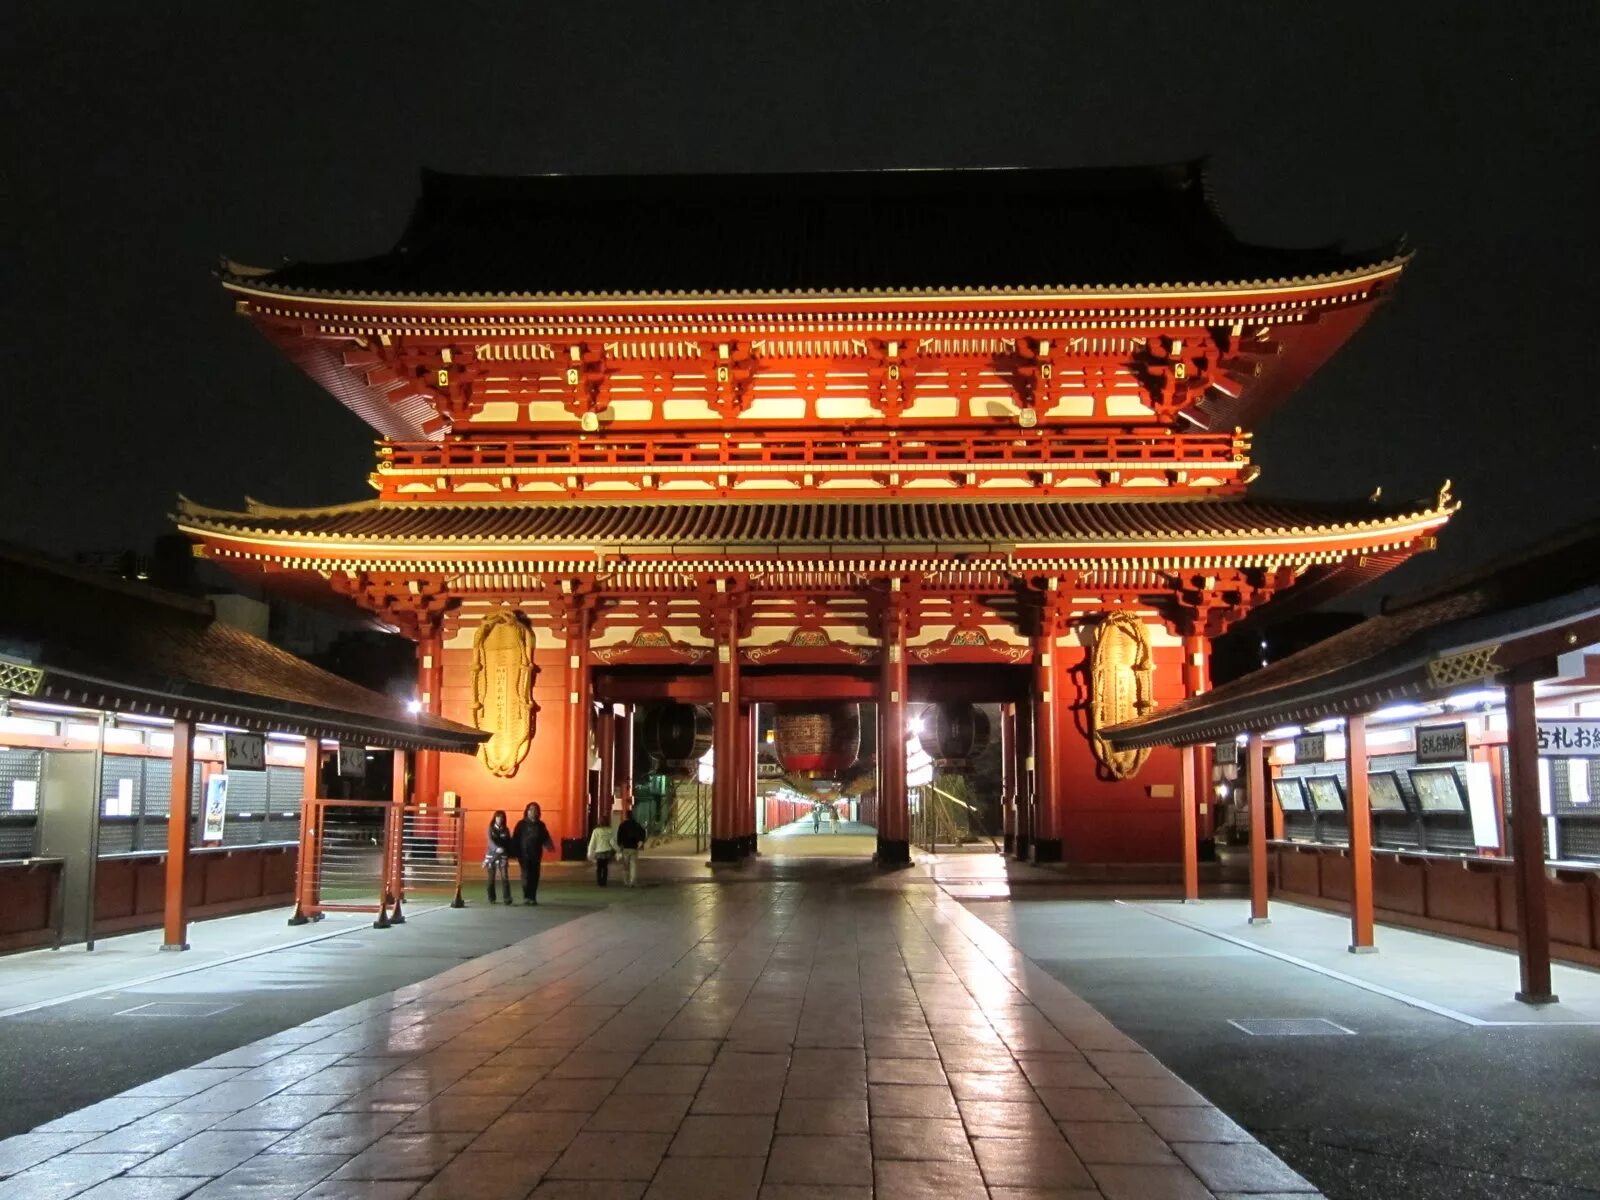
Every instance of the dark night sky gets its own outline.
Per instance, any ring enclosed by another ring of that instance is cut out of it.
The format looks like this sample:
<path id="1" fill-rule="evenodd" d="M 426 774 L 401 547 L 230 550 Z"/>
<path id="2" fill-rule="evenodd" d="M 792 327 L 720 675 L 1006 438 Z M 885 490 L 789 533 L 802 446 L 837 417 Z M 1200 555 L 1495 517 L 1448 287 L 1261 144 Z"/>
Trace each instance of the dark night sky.
<path id="1" fill-rule="evenodd" d="M 1262 491 L 1307 497 L 1431 495 L 1447 476 L 1467 505 L 1438 552 L 1391 578 L 1390 587 L 1418 583 L 1600 512 L 1600 421 L 1587 379 L 1594 370 L 1595 181 L 1600 5 L 1572 1 L 1531 4 L 977 3 L 967 0 L 766 4 L 244 3 L 82 4 L 13 6 L 4 58 L 11 153 L 0 186 L 6 216 L 4 466 L 0 473 L 0 535 L 57 552 L 141 547 L 161 531 L 177 491 L 207 502 L 329 503 L 366 497 L 371 433 L 235 318 L 210 272 L 221 252 L 252 262 L 360 256 L 389 246 L 410 209 L 418 166 L 496 173 L 781 170 L 947 165 L 1067 166 L 1181 159 L 1209 152 L 1219 204 L 1243 237 L 1266 242 L 1372 244 L 1404 232 L 1420 251 L 1397 297 L 1257 437 Z M 706 246 L 706 254 L 760 254 L 760 246 Z"/>

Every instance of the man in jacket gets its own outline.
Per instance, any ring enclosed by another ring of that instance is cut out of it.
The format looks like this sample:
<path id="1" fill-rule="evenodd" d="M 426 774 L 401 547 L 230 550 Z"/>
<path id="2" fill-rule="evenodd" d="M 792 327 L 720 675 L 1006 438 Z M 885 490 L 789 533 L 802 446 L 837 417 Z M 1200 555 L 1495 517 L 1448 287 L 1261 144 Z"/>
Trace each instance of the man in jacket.
<path id="1" fill-rule="evenodd" d="M 537 895 L 543 853 L 547 849 L 554 849 L 553 840 L 542 818 L 542 808 L 535 802 L 526 807 L 524 815 L 512 832 L 519 861 L 525 905 L 538 905 Z"/>
<path id="2" fill-rule="evenodd" d="M 625 814 L 615 833 L 619 854 L 625 873 L 625 883 L 629 888 L 636 885 L 637 864 L 640 852 L 646 841 L 646 830 L 634 817 L 631 808 Z"/>

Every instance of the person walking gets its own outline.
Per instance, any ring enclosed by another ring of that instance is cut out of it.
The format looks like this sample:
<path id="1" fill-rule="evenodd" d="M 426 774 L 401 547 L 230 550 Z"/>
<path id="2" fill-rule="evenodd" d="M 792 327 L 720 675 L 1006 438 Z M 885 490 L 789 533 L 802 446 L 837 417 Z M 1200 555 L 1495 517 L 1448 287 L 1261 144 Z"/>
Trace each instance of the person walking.
<path id="1" fill-rule="evenodd" d="M 497 876 L 503 889 L 505 905 L 511 905 L 513 901 L 509 873 L 509 861 L 515 850 L 516 844 L 504 810 L 495 810 L 488 829 L 488 845 L 484 864 L 487 875 L 488 902 L 492 904 L 497 902 Z"/>
<path id="2" fill-rule="evenodd" d="M 636 887 L 637 866 L 640 853 L 647 839 L 646 829 L 634 818 L 632 809 L 628 809 L 616 831 L 619 858 L 624 869 L 626 887 Z"/>
<path id="3" fill-rule="evenodd" d="M 525 807 L 524 816 L 513 830 L 513 837 L 519 862 L 524 900 L 524 905 L 538 905 L 537 894 L 543 853 L 547 849 L 554 850 L 554 844 L 548 828 L 542 820 L 542 808 L 536 803 L 531 803 Z"/>
<path id="4" fill-rule="evenodd" d="M 820 802 L 813 802 L 812 817 L 813 833 L 816 834 L 820 833 L 822 814 L 822 807 Z"/>
<path id="5" fill-rule="evenodd" d="M 596 865 L 596 881 L 598 886 L 605 888 L 608 884 L 608 874 L 610 865 L 617 855 L 618 845 L 615 831 L 610 823 L 597 825 L 592 832 L 588 845 L 587 858 Z"/>

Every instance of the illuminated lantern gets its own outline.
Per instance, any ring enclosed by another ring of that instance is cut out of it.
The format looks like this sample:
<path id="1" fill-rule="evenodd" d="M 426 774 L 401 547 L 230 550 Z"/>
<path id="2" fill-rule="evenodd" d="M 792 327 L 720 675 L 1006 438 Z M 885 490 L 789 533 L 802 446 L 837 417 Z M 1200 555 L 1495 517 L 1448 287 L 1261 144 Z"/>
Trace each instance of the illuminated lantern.
<path id="1" fill-rule="evenodd" d="M 709 710 L 703 707 L 676 703 L 666 703 L 652 708 L 645 721 L 643 733 L 646 746 L 667 776 L 678 781 L 695 779 L 699 761 L 712 745 L 712 719 Z"/>
<path id="2" fill-rule="evenodd" d="M 990 722 L 985 712 L 978 706 L 968 703 L 944 703 L 928 707 L 922 714 L 923 726 L 918 738 L 940 772 L 968 772 L 976 759 L 988 745 L 990 738 Z"/>
<path id="3" fill-rule="evenodd" d="M 858 703 L 787 702 L 776 705 L 776 753 L 786 773 L 802 779 L 837 779 L 858 760 L 861 742 L 861 717 Z"/>

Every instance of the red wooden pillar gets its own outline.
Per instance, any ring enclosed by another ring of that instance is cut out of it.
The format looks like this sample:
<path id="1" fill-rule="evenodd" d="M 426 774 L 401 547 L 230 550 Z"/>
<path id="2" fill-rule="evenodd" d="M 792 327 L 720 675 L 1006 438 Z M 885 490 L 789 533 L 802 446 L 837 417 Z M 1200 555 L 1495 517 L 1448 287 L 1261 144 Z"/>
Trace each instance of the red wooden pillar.
<path id="1" fill-rule="evenodd" d="M 1349 949 L 1353 953 L 1375 953 L 1374 924 L 1372 837 L 1368 782 L 1368 749 L 1364 714 L 1351 714 L 1346 719 L 1347 808 L 1351 870 L 1351 941 Z"/>
<path id="2" fill-rule="evenodd" d="M 320 738 L 307 736 L 305 743 L 299 845 L 296 869 L 295 910 L 287 922 L 291 925 L 303 924 L 310 920 L 317 901 L 317 875 L 320 831 L 317 827 L 318 814 L 316 807 L 320 778 Z M 188 801 L 186 793 L 182 812 L 188 813 Z"/>
<path id="3" fill-rule="evenodd" d="M 1250 887 L 1251 907 L 1250 924 L 1264 924 L 1268 922 L 1267 794 L 1268 754 L 1262 735 L 1251 731 L 1246 748 L 1248 801 L 1250 822 Z"/>
<path id="4" fill-rule="evenodd" d="M 634 712 L 632 704 L 618 707 L 616 721 L 613 770 L 617 801 L 625 812 L 630 812 L 633 806 Z"/>
<path id="5" fill-rule="evenodd" d="M 564 745 L 562 786 L 564 805 L 560 851 L 563 862 L 582 860 L 587 851 L 589 795 L 589 725 L 591 713 L 590 674 L 587 664 L 589 611 L 575 598 L 569 606 L 566 634 L 568 703 Z"/>
<path id="6" fill-rule="evenodd" d="M 878 819 L 877 860 L 879 867 L 903 867 L 911 864 L 906 755 L 909 678 L 906 651 L 908 624 L 907 601 L 900 591 L 900 581 L 896 579 L 884 610 L 878 703 Z"/>
<path id="7" fill-rule="evenodd" d="M 194 724 L 190 719 L 178 718 L 174 720 L 170 783 L 168 836 L 164 907 L 164 939 L 161 949 L 165 951 L 183 951 L 188 949 L 186 884 L 190 855 L 190 795 L 192 783 Z"/>
<path id="8" fill-rule="evenodd" d="M 1017 828 L 1017 756 L 1016 737 L 1017 731 L 1016 704 L 1003 702 L 1000 706 L 1000 799 L 1004 853 L 1008 855 L 1015 853 Z"/>
<path id="9" fill-rule="evenodd" d="M 616 761 L 616 712 L 614 704 L 603 704 L 595 717 L 596 724 L 595 731 L 596 754 L 599 764 L 596 792 L 596 810 L 594 817 L 596 824 L 609 824 L 615 799 Z"/>
<path id="10" fill-rule="evenodd" d="M 1036 793 L 1035 730 L 1034 706 L 1031 699 L 1024 699 L 1015 705 L 1014 734 L 1014 774 L 1016 782 L 1017 809 L 1014 842 L 1014 854 L 1019 859 L 1029 859 L 1032 840 Z"/>
<path id="11" fill-rule="evenodd" d="M 422 711 L 434 716 L 442 716 L 443 642 L 441 629 L 438 621 L 427 621 L 422 624 L 417 646 L 418 672 L 418 700 Z M 434 805 L 439 799 L 440 759 L 438 750 L 418 750 L 416 757 L 414 784 L 416 803 Z"/>
<path id="12" fill-rule="evenodd" d="M 731 863 L 741 860 L 741 833 L 737 816 L 741 782 L 741 738 L 739 657 L 737 611 L 729 598 L 720 595 L 715 618 L 715 658 L 713 666 L 713 753 L 714 769 L 710 855 L 712 863 Z"/>
<path id="13" fill-rule="evenodd" d="M 741 742 L 743 753 L 741 776 L 748 795 L 741 809 L 743 819 L 744 839 L 743 853 L 748 856 L 758 853 L 758 828 L 757 807 L 760 803 L 760 783 L 757 771 L 759 718 L 757 705 L 749 704 L 744 711 L 745 725 Z"/>
<path id="14" fill-rule="evenodd" d="M 1196 793 L 1196 841 L 1214 839 L 1215 819 L 1211 775 L 1211 750 L 1207 747 L 1196 747 L 1193 774 Z M 1194 627 L 1183 635 L 1183 680 L 1185 697 L 1195 697 L 1210 690 L 1208 639 Z"/>
<path id="15" fill-rule="evenodd" d="M 1034 758 L 1035 762 L 1033 820 L 1030 842 L 1030 859 L 1036 863 L 1061 862 L 1063 850 L 1060 828 L 1060 796 L 1057 769 L 1061 704 L 1059 663 L 1055 645 L 1054 620 L 1047 618 L 1046 629 L 1034 638 Z"/>
<path id="16" fill-rule="evenodd" d="M 1179 797 L 1182 845 L 1183 897 L 1186 902 L 1196 901 L 1198 897 L 1198 845 L 1196 784 L 1197 780 L 1196 751 L 1194 745 L 1182 745 L 1179 750 L 1180 763 L 1179 776 Z"/>
<path id="17" fill-rule="evenodd" d="M 1539 787 L 1537 731 L 1534 701 L 1534 676 L 1514 674 L 1506 690 L 1507 732 L 1514 876 L 1518 921 L 1518 950 L 1521 986 L 1515 999 L 1528 1004 L 1555 1003 L 1558 998 L 1552 990 L 1544 848 L 1544 824 Z"/>

